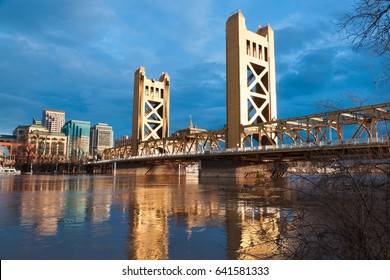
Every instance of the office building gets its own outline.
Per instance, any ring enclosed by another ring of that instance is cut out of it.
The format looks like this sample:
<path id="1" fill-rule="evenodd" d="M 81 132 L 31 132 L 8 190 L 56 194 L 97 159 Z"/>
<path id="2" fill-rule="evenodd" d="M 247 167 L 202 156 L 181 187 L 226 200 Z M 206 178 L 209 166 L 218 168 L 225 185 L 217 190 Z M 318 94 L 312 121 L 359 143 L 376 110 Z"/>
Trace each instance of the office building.
<path id="1" fill-rule="evenodd" d="M 65 123 L 65 113 L 64 111 L 56 110 L 45 109 L 42 114 L 42 126 L 46 128 L 51 132 L 61 132 L 61 129 Z"/>
<path id="2" fill-rule="evenodd" d="M 78 161 L 87 159 L 89 154 L 90 127 L 90 122 L 74 120 L 69 120 L 71 121 L 66 122 L 62 129 L 62 131 L 67 137 L 68 156 L 68 160 L 74 161 Z"/>
<path id="3" fill-rule="evenodd" d="M 90 130 L 90 154 L 93 158 L 96 155 L 101 155 L 105 149 L 114 147 L 113 146 L 113 132 L 112 127 L 107 125 L 107 124 L 102 123 L 98 123 L 93 126 Z"/>

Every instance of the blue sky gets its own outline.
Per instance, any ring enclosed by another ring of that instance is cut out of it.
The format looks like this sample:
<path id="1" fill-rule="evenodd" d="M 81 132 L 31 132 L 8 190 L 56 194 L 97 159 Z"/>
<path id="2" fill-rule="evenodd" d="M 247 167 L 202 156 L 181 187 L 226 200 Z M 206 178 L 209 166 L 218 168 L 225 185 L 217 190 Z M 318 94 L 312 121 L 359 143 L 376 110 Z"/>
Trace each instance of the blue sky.
<path id="1" fill-rule="evenodd" d="M 334 24 L 352 7 L 353 0 L 342 1 L 330 0 L 319 1 L 287 0 L 273 1 L 269 0 L 225 1 L 220 0 L 174 1 L 144 0 L 0 0 L 0 134 L 11 134 L 14 128 L 21 124 L 30 124 L 33 116 L 40 120 L 44 108 L 66 111 L 66 119 L 90 121 L 91 125 L 100 122 L 113 126 L 115 137 L 131 133 L 133 85 L 133 74 L 138 67 L 145 66 L 147 78 L 159 78 L 162 72 L 168 72 L 171 79 L 171 93 L 170 132 L 186 127 L 191 114 L 195 126 L 208 129 L 220 129 L 225 123 L 225 24 L 228 17 L 239 8 L 244 13 L 248 29 L 255 31 L 258 24 L 270 24 L 275 33 L 278 119 L 320 112 L 326 110 L 320 105 L 329 101 L 347 106 L 355 100 L 365 100 L 365 105 L 390 101 L 390 96 L 386 92 L 386 83 L 383 69 L 388 60 L 376 57 L 368 50 L 354 51 L 351 44 L 342 40 Z"/>

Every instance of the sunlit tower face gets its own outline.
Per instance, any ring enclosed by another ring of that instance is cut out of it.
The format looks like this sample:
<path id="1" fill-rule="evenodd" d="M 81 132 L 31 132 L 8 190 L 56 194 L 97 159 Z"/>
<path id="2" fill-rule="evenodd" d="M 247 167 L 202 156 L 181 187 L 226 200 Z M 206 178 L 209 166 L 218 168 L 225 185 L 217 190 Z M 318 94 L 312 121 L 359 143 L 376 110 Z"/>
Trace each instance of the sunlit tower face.
<path id="1" fill-rule="evenodd" d="M 170 79 L 167 73 L 163 73 L 158 81 L 154 79 L 146 79 L 145 70 L 142 66 L 134 73 L 134 93 L 133 108 L 132 151 L 133 155 L 138 155 L 138 142 L 148 140 L 165 138 L 169 136 L 169 107 L 170 85 Z"/>
<path id="2" fill-rule="evenodd" d="M 246 29 L 245 19 L 241 12 L 237 12 L 228 19 L 226 25 L 226 49 L 227 103 L 227 147 L 232 148 L 237 147 L 242 145 L 242 126 L 268 122 L 277 118 L 275 68 L 274 45 L 274 38 L 273 31 L 270 26 L 259 27 L 256 33 Z M 260 135 L 255 135 L 260 142 Z"/>

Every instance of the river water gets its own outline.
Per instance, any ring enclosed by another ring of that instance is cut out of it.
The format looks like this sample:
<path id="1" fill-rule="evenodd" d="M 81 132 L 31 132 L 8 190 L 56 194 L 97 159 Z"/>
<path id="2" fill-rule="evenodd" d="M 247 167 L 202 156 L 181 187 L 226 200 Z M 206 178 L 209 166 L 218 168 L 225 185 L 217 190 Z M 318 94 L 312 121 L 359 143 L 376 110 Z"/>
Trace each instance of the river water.
<path id="1" fill-rule="evenodd" d="M 269 258 L 275 250 L 275 241 L 285 227 L 291 213 L 291 192 L 284 189 L 285 181 L 273 182 L 271 187 L 263 188 L 247 182 L 237 182 L 231 179 L 212 179 L 200 181 L 196 178 L 176 177 L 145 177 L 70 175 L 22 175 L 0 177 L 0 259 L 7 259 L 139 259 L 234 259 Z"/>

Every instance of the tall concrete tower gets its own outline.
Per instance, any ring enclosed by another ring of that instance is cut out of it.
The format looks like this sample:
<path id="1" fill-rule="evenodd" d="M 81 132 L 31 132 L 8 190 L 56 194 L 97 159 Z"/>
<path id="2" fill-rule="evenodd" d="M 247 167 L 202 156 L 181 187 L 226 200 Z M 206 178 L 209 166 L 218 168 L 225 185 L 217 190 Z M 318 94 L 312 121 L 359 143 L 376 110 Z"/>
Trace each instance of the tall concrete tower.
<path id="1" fill-rule="evenodd" d="M 169 136 L 169 107 L 170 85 L 170 79 L 168 73 L 163 73 L 158 82 L 154 79 L 147 79 L 145 73 L 144 67 L 140 67 L 134 74 L 134 88 L 133 111 L 132 138 L 132 155 L 138 155 L 138 142 L 147 140 L 164 138 Z"/>
<path id="2" fill-rule="evenodd" d="M 245 18 L 241 12 L 237 12 L 228 19 L 226 25 L 226 69 L 227 91 L 227 127 L 226 148 L 242 147 L 243 143 L 242 126 L 267 122 L 276 119 L 277 115 L 276 98 L 275 64 L 274 47 L 274 36 L 273 31 L 270 26 L 259 27 L 256 33 L 247 30 L 245 23 Z M 260 134 L 253 135 L 259 143 L 263 142 Z"/>

